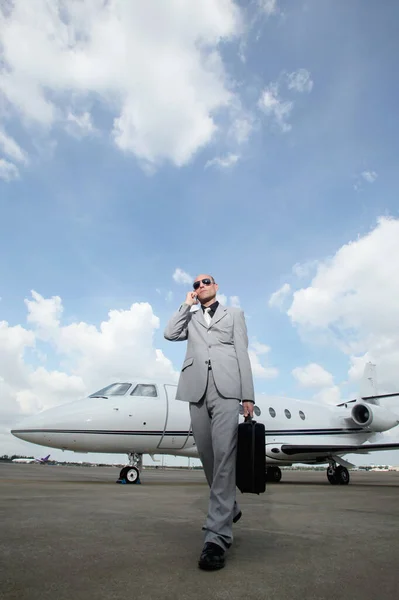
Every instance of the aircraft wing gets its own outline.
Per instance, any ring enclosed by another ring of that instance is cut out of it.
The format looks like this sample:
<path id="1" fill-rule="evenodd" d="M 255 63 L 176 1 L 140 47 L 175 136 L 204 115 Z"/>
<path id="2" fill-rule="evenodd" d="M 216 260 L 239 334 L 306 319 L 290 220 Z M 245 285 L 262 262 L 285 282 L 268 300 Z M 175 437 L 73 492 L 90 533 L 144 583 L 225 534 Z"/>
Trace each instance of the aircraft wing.
<path id="1" fill-rule="evenodd" d="M 319 445 L 321 446 L 313 445 L 296 445 L 284 444 L 281 446 L 281 450 L 285 455 L 308 454 L 320 454 L 324 456 L 328 456 L 336 454 L 345 454 L 349 453 L 362 454 L 375 451 L 379 451 L 399 449 L 399 442 L 395 443 L 368 444 L 356 445 Z"/>

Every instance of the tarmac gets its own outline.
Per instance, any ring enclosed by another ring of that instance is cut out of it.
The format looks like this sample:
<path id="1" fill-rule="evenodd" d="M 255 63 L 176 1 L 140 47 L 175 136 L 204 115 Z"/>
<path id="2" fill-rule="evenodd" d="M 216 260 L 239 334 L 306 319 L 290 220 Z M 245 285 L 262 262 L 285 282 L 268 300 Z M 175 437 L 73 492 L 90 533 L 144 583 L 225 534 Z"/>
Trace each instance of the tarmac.
<path id="1" fill-rule="evenodd" d="M 202 526 L 207 510 L 208 488 L 202 471 L 160 470 L 143 470 L 140 485 L 116 485 L 119 469 L 108 467 L 92 468 L 2 463 L 0 467 L 0 600 L 115 600 L 233 600 L 237 599 L 300 600 L 396 600 L 399 596 L 399 538 L 399 473 L 351 472 L 350 486 L 333 486 L 328 483 L 324 472 L 284 471 L 281 484 L 268 484 L 266 493 L 259 496 L 237 493 L 244 516 L 234 527 L 235 541 L 228 553 L 225 568 L 216 572 L 203 572 L 196 566 L 202 546 Z"/>

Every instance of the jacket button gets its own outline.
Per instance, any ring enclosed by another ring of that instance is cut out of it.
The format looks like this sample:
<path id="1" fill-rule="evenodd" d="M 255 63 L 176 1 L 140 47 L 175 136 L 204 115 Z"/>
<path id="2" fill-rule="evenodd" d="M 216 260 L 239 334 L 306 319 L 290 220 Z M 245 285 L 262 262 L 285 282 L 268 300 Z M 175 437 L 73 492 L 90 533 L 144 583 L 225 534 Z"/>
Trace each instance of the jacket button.
<path id="1" fill-rule="evenodd" d="M 208 364 L 208 360 L 207 361 L 206 359 L 205 364 Z"/>

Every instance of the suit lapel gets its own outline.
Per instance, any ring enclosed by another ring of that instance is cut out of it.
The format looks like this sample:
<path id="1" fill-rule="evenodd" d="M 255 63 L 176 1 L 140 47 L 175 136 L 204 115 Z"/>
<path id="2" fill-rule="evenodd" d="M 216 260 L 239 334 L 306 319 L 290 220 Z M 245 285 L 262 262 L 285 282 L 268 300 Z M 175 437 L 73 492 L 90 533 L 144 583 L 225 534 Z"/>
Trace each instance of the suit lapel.
<path id="1" fill-rule="evenodd" d="M 206 328 L 208 328 L 208 326 L 205 320 L 204 313 L 201 307 L 194 313 L 192 318 L 195 318 L 197 322 L 201 325 Z"/>
<path id="2" fill-rule="evenodd" d="M 223 306 L 219 304 L 209 326 L 209 329 L 218 322 L 223 318 L 224 318 L 227 313 L 227 309 Z M 203 310 L 200 307 L 199 310 L 195 311 L 192 318 L 197 320 L 197 322 L 205 328 L 208 329 L 208 325 L 205 319 Z"/>
<path id="3" fill-rule="evenodd" d="M 223 306 L 219 304 L 215 313 L 212 319 L 210 326 L 211 327 L 221 320 L 227 313 L 227 309 Z"/>

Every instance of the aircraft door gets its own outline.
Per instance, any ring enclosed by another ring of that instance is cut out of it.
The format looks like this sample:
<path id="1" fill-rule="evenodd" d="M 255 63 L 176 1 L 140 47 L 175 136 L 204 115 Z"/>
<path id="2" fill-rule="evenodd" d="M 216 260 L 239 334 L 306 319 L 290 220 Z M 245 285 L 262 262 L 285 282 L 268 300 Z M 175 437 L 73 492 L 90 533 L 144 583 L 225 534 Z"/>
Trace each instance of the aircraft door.
<path id="1" fill-rule="evenodd" d="M 164 385 L 167 401 L 167 417 L 165 425 L 165 429 L 163 437 L 158 447 L 161 449 L 183 449 L 187 442 L 190 433 L 191 423 L 189 409 L 189 403 L 175 400 L 177 386 L 166 384 Z"/>

